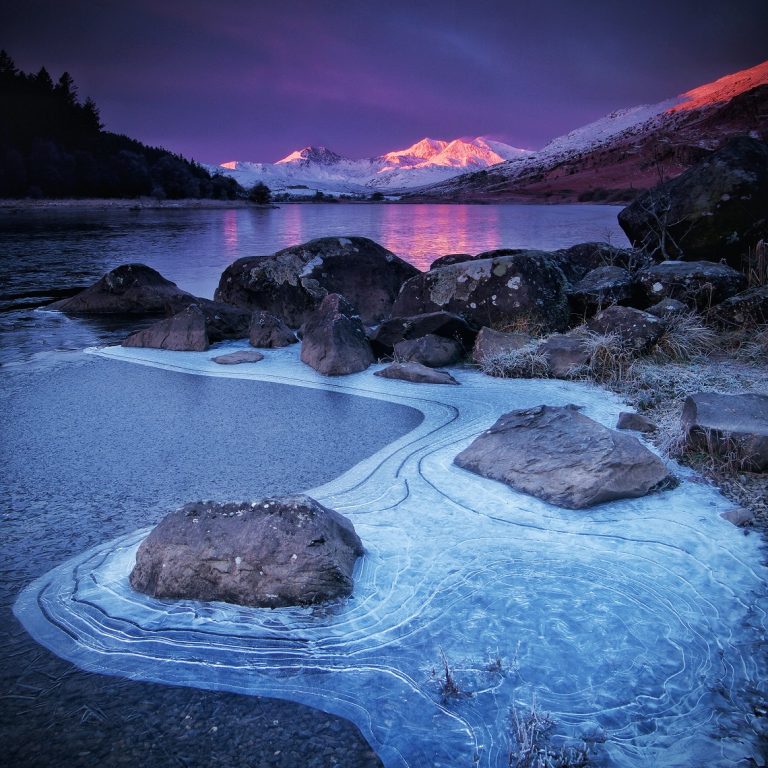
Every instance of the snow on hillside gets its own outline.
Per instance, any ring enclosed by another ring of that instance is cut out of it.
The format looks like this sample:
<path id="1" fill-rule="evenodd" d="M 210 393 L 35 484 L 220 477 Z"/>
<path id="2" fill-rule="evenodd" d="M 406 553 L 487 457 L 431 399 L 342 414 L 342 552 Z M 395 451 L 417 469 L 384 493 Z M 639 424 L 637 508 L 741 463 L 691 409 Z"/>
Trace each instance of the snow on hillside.
<path id="1" fill-rule="evenodd" d="M 273 164 L 236 161 L 227 162 L 213 169 L 231 176 L 247 188 L 258 182 L 264 183 L 276 193 L 304 197 L 316 191 L 332 194 L 367 194 L 379 190 L 390 191 L 417 187 L 443 181 L 459 174 L 490 167 L 511 158 L 525 156 L 529 151 L 479 137 L 471 140 L 458 139 L 451 141 L 426 138 L 405 149 L 392 151 L 374 158 L 355 160 L 348 159 L 324 147 L 307 147 L 295 151 Z"/>

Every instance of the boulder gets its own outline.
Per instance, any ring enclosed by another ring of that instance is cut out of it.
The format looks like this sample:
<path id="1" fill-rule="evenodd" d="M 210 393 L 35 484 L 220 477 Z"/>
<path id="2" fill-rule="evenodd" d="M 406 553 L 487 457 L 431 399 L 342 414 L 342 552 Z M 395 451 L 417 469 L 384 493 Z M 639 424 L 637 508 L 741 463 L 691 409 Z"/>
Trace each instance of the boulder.
<path id="1" fill-rule="evenodd" d="M 442 310 L 459 314 L 469 322 L 478 326 L 521 321 L 545 331 L 561 330 L 567 326 L 568 310 L 565 277 L 549 253 L 538 251 L 502 251 L 485 252 L 474 260 L 438 268 L 411 278 L 402 287 L 392 309 L 392 316 L 406 316 Z"/>
<path id="2" fill-rule="evenodd" d="M 719 261 L 724 259 L 737 268 L 748 249 L 759 240 L 768 238 L 768 144 L 742 135 L 733 139 L 701 162 L 678 176 L 641 195 L 619 213 L 618 222 L 632 243 L 664 258 Z"/>
<path id="3" fill-rule="evenodd" d="M 405 340 L 395 345 L 394 356 L 400 362 L 406 362 L 410 361 L 417 362 L 429 367 L 436 368 L 454 364 L 463 358 L 463 348 L 457 341 L 431 334 L 416 339 Z"/>
<path id="4" fill-rule="evenodd" d="M 282 250 L 270 256 L 246 257 L 235 262 L 224 271 L 215 294 L 216 299 L 252 310 L 260 309 L 281 317 L 291 328 L 304 324 L 326 295 L 336 293 L 343 295 L 357 310 L 364 323 L 375 324 L 391 314 L 392 305 L 403 283 L 419 273 L 417 269 L 370 239 L 358 237 L 326 237 Z"/>
<path id="5" fill-rule="evenodd" d="M 355 315 L 353 307 L 340 294 L 330 294 L 324 298 L 316 312 L 311 316 L 304 327 L 301 348 L 301 360 L 322 374 L 331 376 L 348 374 L 365 370 L 375 359 L 360 319 Z"/>
<path id="6" fill-rule="evenodd" d="M 376 371 L 374 375 L 391 379 L 398 379 L 418 383 L 441 384 L 449 384 L 456 385 L 460 384 L 448 372 L 436 370 L 417 362 L 407 362 L 405 363 L 393 363 L 381 370 Z"/>
<path id="7" fill-rule="evenodd" d="M 752 525 L 755 517 L 752 511 L 739 507 L 735 507 L 721 513 L 721 517 L 728 522 L 738 527 L 746 527 Z"/>
<path id="8" fill-rule="evenodd" d="M 572 286 L 582 280 L 590 272 L 596 269 L 607 266 L 614 266 L 627 269 L 638 260 L 638 251 L 627 249 L 621 249 L 602 242 L 589 242 L 574 245 L 566 249 L 561 249 L 554 252 L 553 257 L 568 281 Z"/>
<path id="9" fill-rule="evenodd" d="M 280 317 L 264 311 L 257 310 L 252 313 L 249 325 L 249 341 L 252 346 L 262 348 L 279 348 L 288 346 L 298 341 L 296 335 L 287 326 Z"/>
<path id="10" fill-rule="evenodd" d="M 590 355 L 582 333 L 576 332 L 565 334 L 555 334 L 545 339 L 538 345 L 537 349 L 546 359 L 550 375 L 556 378 L 568 378 L 589 363 Z"/>
<path id="11" fill-rule="evenodd" d="M 164 349 L 179 351 L 203 351 L 211 344 L 219 341 L 243 338 L 247 333 L 250 315 L 247 311 L 224 304 L 203 299 L 195 299 L 195 303 L 169 318 L 158 321 L 148 328 L 133 334 L 121 343 L 126 347 L 142 347 Z"/>
<path id="12" fill-rule="evenodd" d="M 429 270 L 473 260 L 477 258 L 477 256 L 460 252 L 459 254 L 449 254 L 439 257 L 432 262 L 429 268 Z"/>
<path id="13" fill-rule="evenodd" d="M 731 297 L 713 307 L 708 314 L 708 318 L 723 328 L 741 328 L 768 323 L 768 285 L 752 288 Z"/>
<path id="14" fill-rule="evenodd" d="M 192 599 L 271 608 L 294 605 L 309 605 L 348 596 L 353 590 L 352 574 L 356 559 L 363 554 L 362 544 L 349 520 L 307 496 L 300 495 L 241 503 L 198 502 L 189 504 L 165 517 L 139 546 L 134 567 L 130 575 L 130 584 L 136 590 L 158 598 Z"/>
<path id="15" fill-rule="evenodd" d="M 254 350 L 252 351 L 244 350 L 218 356 L 211 358 L 214 363 L 225 365 L 235 365 L 245 363 L 254 363 L 259 362 L 265 358 L 262 354 Z"/>
<path id="16" fill-rule="evenodd" d="M 681 420 L 686 437 L 687 447 L 692 450 L 701 450 L 716 456 L 727 457 L 741 468 L 754 471 L 765 471 L 768 467 L 768 395 L 751 393 L 732 395 L 713 393 L 695 393 L 688 397 L 684 403 Z"/>
<path id="17" fill-rule="evenodd" d="M 178 351 L 204 351 L 208 349 L 210 340 L 208 335 L 206 317 L 198 305 L 192 305 L 169 318 L 158 321 L 147 328 L 131 335 L 122 342 L 122 347 L 132 347 L 151 348 Z"/>
<path id="18" fill-rule="evenodd" d="M 689 308 L 702 310 L 719 303 L 743 290 L 746 286 L 746 279 L 743 274 L 724 264 L 702 261 L 666 261 L 639 271 L 635 278 L 637 284 L 647 303 L 654 304 L 663 299 L 673 298 L 685 303 Z"/>
<path id="19" fill-rule="evenodd" d="M 543 405 L 533 408 L 513 411 L 504 415 L 489 429 L 478 437 L 454 459 L 454 464 L 486 477 L 503 482 L 516 489 L 563 507 L 578 509 L 617 499 L 639 497 L 658 489 L 668 487 L 674 482 L 662 461 L 632 436 L 608 429 L 578 412 L 576 406 L 557 407 Z"/>
<path id="20" fill-rule="evenodd" d="M 454 313 L 441 311 L 405 317 L 394 317 L 384 321 L 370 334 L 370 342 L 384 353 L 390 353 L 398 342 L 408 339 L 414 339 L 431 334 L 459 341 L 465 349 L 469 349 L 473 344 L 478 331 L 460 316 Z"/>
<path id="21" fill-rule="evenodd" d="M 599 313 L 585 325 L 588 330 L 601 334 L 615 334 L 619 336 L 624 346 L 640 353 L 649 351 L 661 337 L 667 327 L 664 321 L 657 317 L 641 310 L 616 305 L 604 310 Z"/>
<path id="22" fill-rule="evenodd" d="M 664 299 L 645 310 L 649 313 L 661 319 L 669 318 L 675 315 L 686 314 L 690 312 L 689 306 L 675 299 Z"/>
<path id="23" fill-rule="evenodd" d="M 619 415 L 616 427 L 620 429 L 635 431 L 643 433 L 652 433 L 657 430 L 657 426 L 649 419 L 641 414 L 633 412 L 623 411 Z"/>
<path id="24" fill-rule="evenodd" d="M 625 268 L 613 266 L 604 266 L 591 271 L 568 292 L 573 312 L 578 315 L 591 315 L 603 308 L 615 304 L 630 304 L 634 293 L 632 277 Z"/>
<path id="25" fill-rule="evenodd" d="M 161 314 L 174 314 L 190 304 L 199 301 L 194 296 L 178 288 L 176 284 L 166 279 L 155 270 L 143 264 L 127 264 L 115 268 L 91 286 L 71 297 L 48 304 L 47 309 L 54 309 L 69 314 L 140 314 L 144 315 Z"/>
<path id="26" fill-rule="evenodd" d="M 477 335 L 472 353 L 472 361 L 478 364 L 491 357 L 518 350 L 531 343 L 533 337 L 524 333 L 509 333 L 497 331 L 488 327 L 483 327 Z"/>

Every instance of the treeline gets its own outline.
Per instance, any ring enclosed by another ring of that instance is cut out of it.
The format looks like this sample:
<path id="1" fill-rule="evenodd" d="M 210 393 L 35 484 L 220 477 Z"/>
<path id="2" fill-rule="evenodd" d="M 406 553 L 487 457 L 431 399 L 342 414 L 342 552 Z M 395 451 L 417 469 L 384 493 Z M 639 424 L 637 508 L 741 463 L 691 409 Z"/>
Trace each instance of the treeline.
<path id="1" fill-rule="evenodd" d="M 6 51 L 0 51 L 0 198 L 119 197 L 153 196 L 159 199 L 200 198 L 233 199 L 246 194 L 235 180 L 220 174 L 211 174 L 198 164 L 159 148 L 150 147 L 128 137 L 104 131 L 96 104 L 89 98 L 81 103 L 72 77 L 66 71 L 55 83 L 44 67 L 34 75 L 21 72 Z"/>

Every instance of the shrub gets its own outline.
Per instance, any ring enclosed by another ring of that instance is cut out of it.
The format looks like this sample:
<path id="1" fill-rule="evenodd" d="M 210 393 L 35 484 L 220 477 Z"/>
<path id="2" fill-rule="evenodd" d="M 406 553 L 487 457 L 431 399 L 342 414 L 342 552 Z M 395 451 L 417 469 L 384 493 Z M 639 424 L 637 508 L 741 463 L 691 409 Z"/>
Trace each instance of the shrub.
<path id="1" fill-rule="evenodd" d="M 547 378 L 550 374 L 549 366 L 546 355 L 540 352 L 536 342 L 532 342 L 519 349 L 486 355 L 480 363 L 481 369 L 485 374 L 500 378 Z"/>

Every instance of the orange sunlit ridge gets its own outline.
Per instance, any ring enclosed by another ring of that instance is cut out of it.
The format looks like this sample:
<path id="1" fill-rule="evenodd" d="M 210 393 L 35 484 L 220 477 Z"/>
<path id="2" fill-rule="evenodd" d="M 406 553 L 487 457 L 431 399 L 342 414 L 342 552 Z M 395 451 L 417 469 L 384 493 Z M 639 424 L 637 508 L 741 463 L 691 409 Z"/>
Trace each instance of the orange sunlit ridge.
<path id="1" fill-rule="evenodd" d="M 724 103 L 736 96 L 758 86 L 768 84 L 768 60 L 754 67 L 721 78 L 713 82 L 688 91 L 680 96 L 681 102 L 670 108 L 668 112 L 689 111 L 719 103 Z"/>

